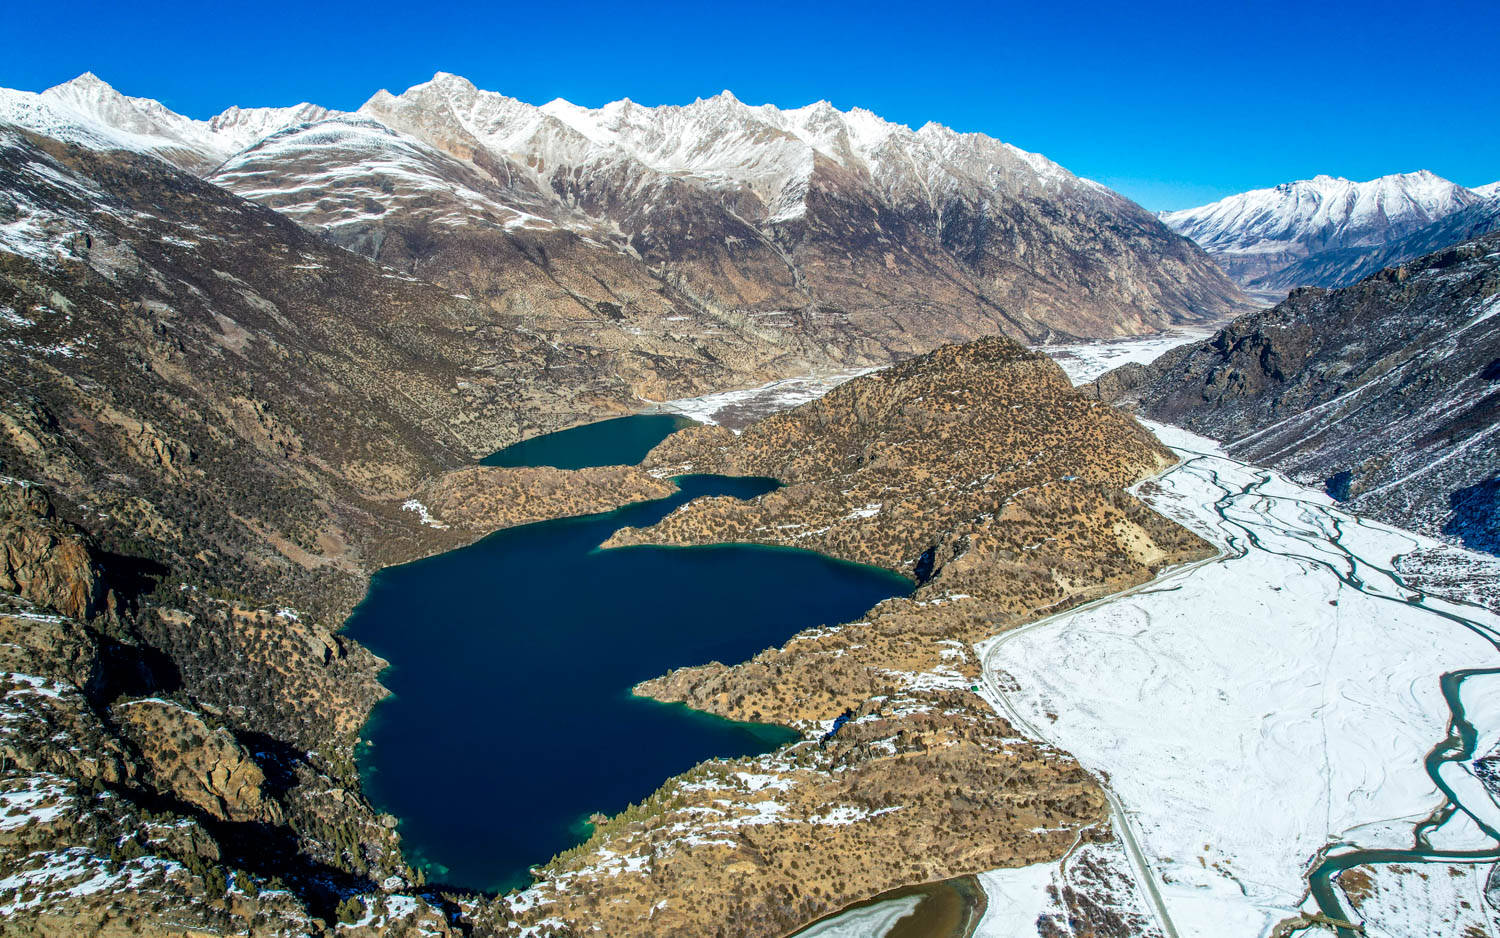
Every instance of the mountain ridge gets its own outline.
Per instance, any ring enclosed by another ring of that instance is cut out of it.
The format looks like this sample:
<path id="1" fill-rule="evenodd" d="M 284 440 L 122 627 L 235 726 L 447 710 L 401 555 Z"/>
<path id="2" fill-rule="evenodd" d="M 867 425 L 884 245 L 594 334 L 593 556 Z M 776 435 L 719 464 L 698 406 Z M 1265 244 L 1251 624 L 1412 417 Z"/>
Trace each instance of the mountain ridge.
<path id="1" fill-rule="evenodd" d="M 981 134 L 961 133 L 931 122 L 914 131 L 859 108 L 841 112 L 825 101 L 794 109 L 746 105 L 727 92 L 685 105 L 643 106 L 624 99 L 591 110 L 559 99 L 537 106 L 478 88 L 466 79 L 442 72 L 398 94 L 378 90 L 354 113 L 305 104 L 288 108 L 230 109 L 203 122 L 175 114 L 154 100 L 123 96 L 90 74 L 39 93 L 0 91 L 0 120 L 83 145 L 144 151 L 236 191 L 233 169 L 269 139 L 326 121 L 372 120 L 414 141 L 429 164 L 439 153 L 485 175 L 497 216 L 535 216 L 524 228 L 555 224 L 645 266 L 634 278 L 655 278 L 697 305 L 761 317 L 831 309 L 899 357 L 951 341 L 999 331 L 1035 342 L 1056 335 L 1129 334 L 1212 320 L 1246 307 L 1246 300 L 1203 254 L 1133 202 L 1046 159 Z M 236 190 L 330 233 L 338 243 L 398 267 L 412 259 L 395 233 L 437 221 L 421 206 L 390 206 L 382 192 L 360 193 L 371 207 L 357 231 L 345 220 L 318 217 L 322 199 L 347 200 L 347 178 L 329 170 L 312 179 L 299 173 L 310 154 L 287 154 L 274 166 L 260 150 L 255 185 Z M 465 255 L 416 272 L 462 293 L 474 285 L 466 269 L 495 246 L 489 233 Z M 441 241 L 454 229 L 451 218 L 436 233 Z M 468 218 L 466 233 L 485 227 Z M 297 193 L 306 207 L 289 207 Z"/>
<path id="2" fill-rule="evenodd" d="M 1368 275 L 1370 258 L 1386 256 L 1388 264 L 1418 256 L 1426 251 L 1395 256 L 1386 249 L 1459 213 L 1493 201 L 1500 192 L 1500 183 L 1469 189 L 1424 170 L 1383 176 L 1362 182 L 1324 174 L 1233 195 L 1202 206 L 1158 214 L 1171 229 L 1195 241 L 1220 263 L 1235 281 L 1250 292 L 1278 298 L 1295 286 L 1341 287 Z M 1462 239 L 1435 244 L 1432 236 L 1418 240 L 1430 250 Z"/>

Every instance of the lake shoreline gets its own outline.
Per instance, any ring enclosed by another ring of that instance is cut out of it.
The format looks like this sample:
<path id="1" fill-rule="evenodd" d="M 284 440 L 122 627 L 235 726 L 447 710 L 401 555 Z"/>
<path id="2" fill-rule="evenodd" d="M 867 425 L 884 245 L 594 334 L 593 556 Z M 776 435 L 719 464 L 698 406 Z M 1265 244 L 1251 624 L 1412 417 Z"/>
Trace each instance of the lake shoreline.
<path id="1" fill-rule="evenodd" d="M 808 552 L 744 545 L 599 551 L 609 532 L 632 521 L 650 521 L 704 495 L 754 497 L 778 487 L 774 479 L 688 475 L 668 481 L 673 494 L 593 514 L 540 521 L 495 531 L 464 547 L 380 570 L 345 632 L 392 664 L 381 680 L 393 692 L 366 721 L 360 756 L 366 794 L 377 807 L 398 817 L 408 856 L 446 883 L 491 892 L 528 885 L 527 868 L 578 845 L 578 817 L 617 815 L 648 795 L 661 780 L 710 758 L 739 758 L 780 748 L 803 734 L 765 721 L 739 721 L 631 694 L 639 680 L 708 655 L 735 660 L 819 622 L 833 622 L 867 609 L 874 600 L 910 591 L 912 582 L 895 574 Z M 508 702 L 525 710 L 526 734 L 509 736 L 503 752 L 485 741 L 490 713 Z M 527 811 L 508 823 L 487 808 L 457 824 L 454 808 L 484 791 L 507 803 L 528 805 Z M 601 750 L 614 752 L 609 784 L 595 796 L 578 787 L 599 772 L 571 759 L 602 760 Z M 464 763 L 434 782 L 427 771 L 457 747 L 469 751 Z M 671 592 L 650 597 L 641 591 L 654 582 L 674 582 Z M 688 644 L 673 657 L 652 650 L 668 640 Z M 594 728 L 624 718 L 635 730 Z M 489 689 L 491 674 L 503 674 L 504 692 Z M 607 447 L 595 459 L 609 459 L 617 452 Z M 483 774 L 488 781 L 453 781 Z"/>

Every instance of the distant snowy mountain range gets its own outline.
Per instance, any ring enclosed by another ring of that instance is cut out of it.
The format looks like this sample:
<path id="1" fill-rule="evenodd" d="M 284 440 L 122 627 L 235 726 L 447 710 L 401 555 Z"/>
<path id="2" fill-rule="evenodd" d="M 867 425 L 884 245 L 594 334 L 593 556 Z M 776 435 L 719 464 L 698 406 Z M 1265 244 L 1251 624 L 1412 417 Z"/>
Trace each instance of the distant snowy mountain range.
<path id="1" fill-rule="evenodd" d="M 1326 175 L 1235 195 L 1198 208 L 1162 213 L 1160 217 L 1174 230 L 1199 243 L 1241 286 L 1258 293 L 1284 293 L 1288 288 L 1302 285 L 1341 286 L 1355 281 L 1387 264 L 1420 256 L 1433 249 L 1493 230 L 1500 221 L 1500 181 L 1470 190 L 1424 170 L 1358 182 Z"/>
<path id="2" fill-rule="evenodd" d="M 766 328 L 781 328 L 786 315 L 847 323 L 894 355 L 915 352 L 942 341 L 999 331 L 1023 338 L 1133 334 L 1222 317 L 1246 306 L 1244 295 L 1200 252 L 1131 201 L 1044 158 L 980 134 L 959 133 L 931 122 L 915 131 L 860 109 L 841 111 L 824 102 L 793 109 L 745 105 L 728 92 L 684 106 L 645 107 L 623 99 L 592 110 L 559 99 L 539 107 L 478 88 L 460 76 L 441 74 L 398 95 L 381 90 L 353 114 L 306 104 L 285 108 L 233 108 L 207 121 L 187 118 L 152 100 L 123 96 L 91 73 L 40 93 L 0 91 L 0 121 L 70 143 L 151 154 L 324 232 L 340 244 L 495 306 L 537 308 L 536 278 L 495 274 L 533 264 L 551 281 L 562 262 L 583 281 L 609 287 L 588 300 L 629 311 L 641 291 L 680 296 L 705 311 L 759 317 Z"/>

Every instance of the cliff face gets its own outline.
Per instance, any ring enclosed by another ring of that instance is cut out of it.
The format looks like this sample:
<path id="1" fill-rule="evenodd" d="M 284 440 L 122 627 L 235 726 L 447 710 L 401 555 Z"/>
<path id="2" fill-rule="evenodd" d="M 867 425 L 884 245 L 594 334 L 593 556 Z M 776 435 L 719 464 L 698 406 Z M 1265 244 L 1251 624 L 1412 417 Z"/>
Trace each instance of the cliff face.
<path id="1" fill-rule="evenodd" d="M 636 692 L 737 719 L 779 722 L 803 729 L 806 738 L 761 759 L 709 763 L 671 781 L 643 804 L 599 824 L 591 840 L 540 870 L 537 886 L 477 913 L 479 921 L 580 929 L 594 923 L 612 935 L 729 934 L 776 936 L 886 889 L 1062 856 L 1077 840 L 1108 836 L 1103 794 L 1068 755 L 1025 742 L 975 691 L 980 667 L 972 643 L 1043 614 L 1149 579 L 1161 567 L 1209 556 L 1211 549 L 1194 535 L 1145 508 L 1121 488 L 1172 464 L 1173 456 L 1130 419 L 1075 392 L 1057 365 L 1002 338 L 945 348 L 843 385 L 822 399 L 751 425 L 738 435 L 714 426 L 682 430 L 654 449 L 643 464 L 657 474 L 700 471 L 778 476 L 787 486 L 746 503 L 714 498 L 692 502 L 649 529 L 623 529 L 605 546 L 736 541 L 811 548 L 903 572 L 920 582 L 911 596 L 884 601 L 859 621 L 808 630 L 744 663 L 704 663 L 642 683 Z M 852 718 L 828 739 L 822 735 L 841 712 Z"/>
<path id="2" fill-rule="evenodd" d="M 42 489 L 7 479 L 0 488 L 8 513 L 3 536 L 13 554 L 44 536 L 49 550 L 23 569 L 45 568 L 46 577 L 20 578 L 21 590 L 0 591 L 0 863 L 7 875 L 0 889 L 7 930 L 18 934 L 160 934 L 163 927 L 208 933 L 317 933 L 341 890 L 369 891 L 378 905 L 375 882 L 392 892 L 408 885 L 410 876 L 389 826 L 348 785 L 353 770 L 287 741 L 299 739 L 338 752 L 381 692 L 373 679 L 380 662 L 362 651 L 330 658 L 338 642 L 323 632 L 327 646 L 295 641 L 301 624 L 285 620 L 272 660 L 235 641 L 234 620 L 269 616 L 187 590 L 170 605 L 137 608 L 135 571 L 120 568 L 73 525 L 59 519 Z M 272 714 L 259 714 L 247 687 L 269 685 L 285 694 L 280 706 L 305 708 L 300 733 L 288 733 Z M 434 934 L 446 934 L 445 917 L 419 899 L 402 908 L 408 926 L 424 921 Z M 181 634 L 181 648 L 162 641 L 155 628 L 167 622 L 211 626 Z M 329 727 L 323 720 L 343 710 L 357 719 Z M 102 596 L 89 611 L 78 598 Z M 308 672 L 325 672 L 325 681 L 307 680 Z"/>
<path id="3" fill-rule="evenodd" d="M 102 578 L 93 558 L 82 544 L 57 517 L 51 501 L 41 489 L 13 481 L 0 485 L 0 590 L 11 592 L 75 618 L 89 618 L 102 610 L 105 598 Z"/>
<path id="4" fill-rule="evenodd" d="M 1338 290 L 1300 289 L 1276 307 L 1240 318 L 1204 342 L 1175 349 L 1149 366 L 1127 367 L 1100 378 L 1092 391 L 1103 399 L 1136 403 L 1142 414 L 1222 440 L 1234 456 L 1280 469 L 1306 484 L 1322 485 L 1357 512 L 1430 533 L 1443 533 L 1485 551 L 1499 548 L 1496 459 L 1500 407 L 1500 235 L 1493 234 L 1433 253 Z"/>

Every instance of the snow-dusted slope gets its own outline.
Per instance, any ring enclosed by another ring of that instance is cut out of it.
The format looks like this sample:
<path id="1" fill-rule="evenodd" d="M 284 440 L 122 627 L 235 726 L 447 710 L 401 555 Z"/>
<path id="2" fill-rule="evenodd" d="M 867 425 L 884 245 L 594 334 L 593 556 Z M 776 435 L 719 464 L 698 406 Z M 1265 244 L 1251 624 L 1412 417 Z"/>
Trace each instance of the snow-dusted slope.
<path id="1" fill-rule="evenodd" d="M 1161 220 L 1208 251 L 1239 282 L 1247 287 L 1272 289 L 1285 286 L 1276 275 L 1291 264 L 1324 251 L 1385 245 L 1483 199 L 1483 195 L 1425 171 L 1385 176 L 1364 183 L 1325 175 L 1231 196 L 1206 206 L 1161 214 Z"/>
<path id="2" fill-rule="evenodd" d="M 176 113 L 154 100 L 123 95 L 91 73 L 37 93 L 0 89 L 0 123 L 8 123 L 55 138 L 95 148 L 129 150 L 157 156 L 178 167 L 202 174 L 235 152 L 283 128 L 308 121 L 320 120 L 332 114 L 327 109 L 306 103 L 286 108 L 231 108 L 207 121 L 195 120 Z"/>
<path id="3" fill-rule="evenodd" d="M 368 119 L 337 117 L 283 129 L 231 157 L 209 176 L 210 181 L 277 210 L 310 227 L 334 229 L 376 221 L 389 212 L 416 206 L 431 209 L 431 221 L 453 226 L 479 221 L 511 229 L 521 227 L 553 227 L 553 222 L 520 208 L 518 202 L 536 206 L 543 201 L 539 193 L 500 189 L 492 178 L 469 164 Z"/>

